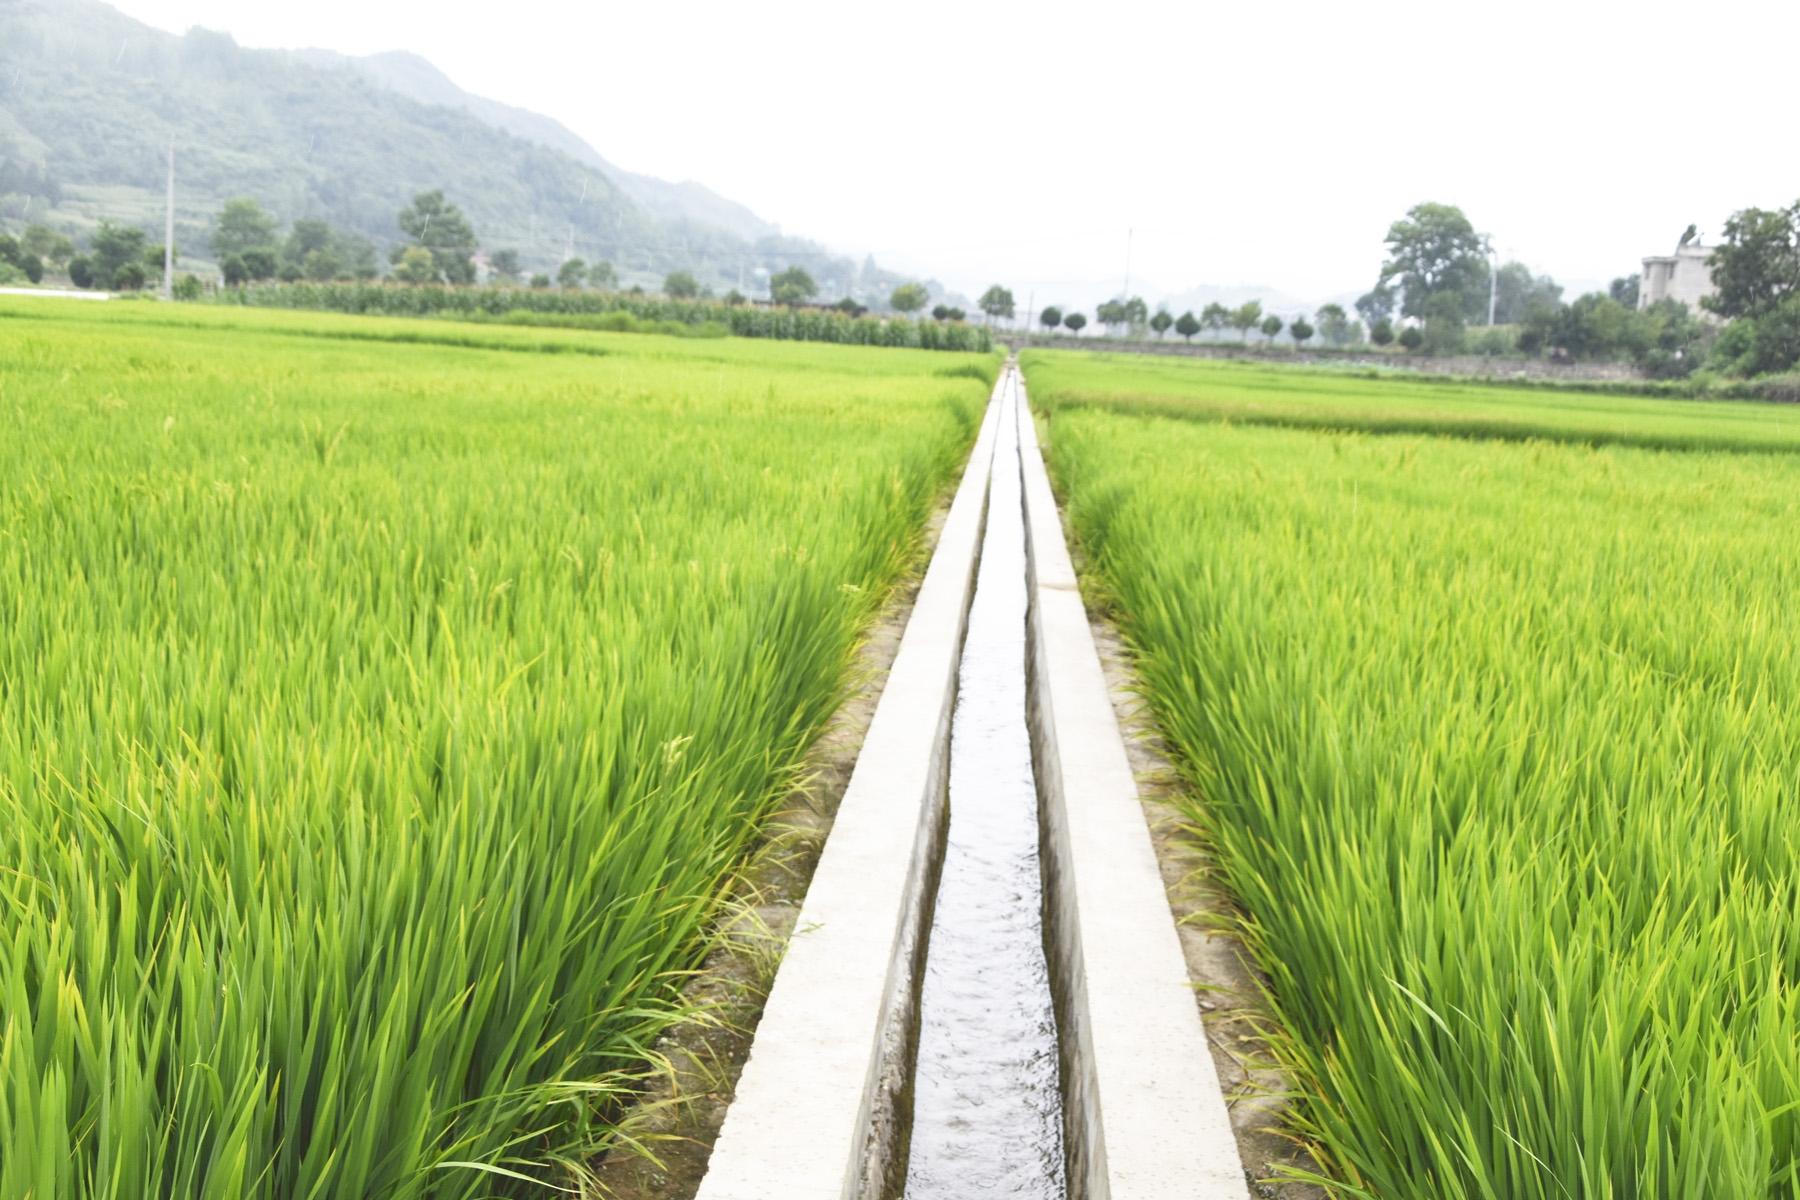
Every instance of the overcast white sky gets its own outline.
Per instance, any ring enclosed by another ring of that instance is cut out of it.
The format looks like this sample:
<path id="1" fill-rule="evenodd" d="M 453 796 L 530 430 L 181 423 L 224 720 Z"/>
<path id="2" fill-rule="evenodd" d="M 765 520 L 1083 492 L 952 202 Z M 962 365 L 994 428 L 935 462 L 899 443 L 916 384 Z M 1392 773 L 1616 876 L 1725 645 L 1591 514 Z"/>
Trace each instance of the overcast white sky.
<path id="1" fill-rule="evenodd" d="M 354 54 L 402 48 L 425 56 L 467 89 L 557 117 L 620 166 L 668 178 L 699 180 L 796 233 L 974 290 L 996 279 L 1041 303 L 1117 289 L 1126 270 L 1127 230 L 1134 228 L 1133 289 L 1153 299 L 1199 285 L 1261 284 L 1312 301 L 1367 288 L 1378 269 L 1387 224 L 1421 199 L 1460 204 L 1505 253 L 1575 284 L 1632 272 L 1644 254 L 1666 252 L 1690 220 L 1710 235 L 1736 207 L 1787 204 L 1800 197 L 1800 160 L 1794 142 L 1800 5 L 1791 0 L 1714 0 L 1703 7 L 1652 0 L 1535 0 L 1373 5 L 1334 0 L 1231 5 L 1152 0 L 1126 5 L 920 0 L 901 4 L 811 0 L 473 4 L 340 0 L 115 0 L 130 15 L 175 32 L 200 23 L 256 47 L 322 46 Z"/>

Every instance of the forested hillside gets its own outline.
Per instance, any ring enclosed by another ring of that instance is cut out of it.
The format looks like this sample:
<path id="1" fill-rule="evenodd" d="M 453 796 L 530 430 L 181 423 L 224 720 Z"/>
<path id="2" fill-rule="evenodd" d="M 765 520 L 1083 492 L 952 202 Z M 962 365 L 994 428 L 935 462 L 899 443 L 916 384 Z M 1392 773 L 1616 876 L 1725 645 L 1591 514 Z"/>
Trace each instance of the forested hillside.
<path id="1" fill-rule="evenodd" d="M 0 228 L 41 221 L 80 238 L 104 220 L 142 226 L 160 240 L 166 146 L 177 155 L 177 241 L 187 261 L 208 260 L 207 229 L 226 198 L 251 195 L 281 221 L 317 217 L 388 247 L 402 240 L 394 216 L 422 189 L 442 189 L 468 216 L 484 249 L 514 249 L 527 269 L 549 269 L 570 256 L 615 263 L 624 279 L 649 282 L 677 268 L 693 271 L 705 284 L 756 289 L 758 273 L 800 263 L 815 275 L 824 295 L 884 293 L 897 278 L 798 239 L 780 237 L 747 210 L 694 185 L 671 184 L 619 171 L 551 119 L 465 94 L 423 61 L 404 54 L 359 60 L 323 54 L 244 49 L 226 35 L 197 29 L 181 37 L 152 29 L 95 0 L 12 0 L 0 6 Z M 441 104 L 420 101 L 435 90 L 443 92 Z"/>

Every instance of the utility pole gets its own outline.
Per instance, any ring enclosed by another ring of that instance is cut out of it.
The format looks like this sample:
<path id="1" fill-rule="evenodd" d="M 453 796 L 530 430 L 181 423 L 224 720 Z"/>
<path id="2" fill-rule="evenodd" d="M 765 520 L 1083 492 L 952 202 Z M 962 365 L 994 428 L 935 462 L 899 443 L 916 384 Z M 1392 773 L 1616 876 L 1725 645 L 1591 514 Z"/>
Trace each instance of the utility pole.
<path id="1" fill-rule="evenodd" d="M 1497 283 L 1498 261 L 1490 239 L 1486 247 L 1488 253 L 1490 269 L 1490 298 L 1487 323 L 1490 328 L 1495 325 L 1497 310 Z"/>
<path id="2" fill-rule="evenodd" d="M 1124 288 L 1120 298 L 1122 301 L 1129 299 L 1130 291 L 1131 266 L 1134 232 L 1134 227 L 1128 228 L 1127 249 L 1125 264 Z"/>
<path id="3" fill-rule="evenodd" d="M 174 239 L 174 151 L 172 143 L 168 146 L 165 225 L 164 260 L 164 272 L 161 292 L 164 300 L 172 300 L 174 253 L 173 243 Z"/>

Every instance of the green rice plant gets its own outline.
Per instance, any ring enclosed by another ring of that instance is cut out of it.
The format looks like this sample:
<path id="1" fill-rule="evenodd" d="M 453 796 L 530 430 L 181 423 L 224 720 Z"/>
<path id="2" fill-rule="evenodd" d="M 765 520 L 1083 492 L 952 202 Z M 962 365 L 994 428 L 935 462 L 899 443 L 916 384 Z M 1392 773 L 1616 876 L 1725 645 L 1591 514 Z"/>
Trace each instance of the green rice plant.
<path id="1" fill-rule="evenodd" d="M 1759 1200 L 1800 1195 L 1800 828 L 1794 816 L 1800 657 L 1789 614 L 1800 580 L 1791 532 L 1800 517 L 1800 461 L 1787 454 L 1674 453 L 1577 445 L 1306 432 L 1140 415 L 1134 403 L 1061 406 L 1045 423 L 1055 474 L 1080 543 L 1135 649 L 1143 682 L 1191 786 L 1190 811 L 1241 911 L 1241 932 L 1267 976 L 1278 1053 L 1296 1081 L 1295 1133 L 1315 1146 L 1333 1195 L 1402 1200 Z M 1737 436 L 1739 417 L 1682 414 L 1693 442 Z"/>
<path id="2" fill-rule="evenodd" d="M 1800 449 L 1800 411 L 1791 406 L 1747 401 L 1694 400 L 1570 391 L 1421 377 L 1360 377 L 1284 366 L 1144 355 L 1032 350 L 1021 356 L 1040 408 L 1103 407 L 1116 411 L 1207 421 L 1394 434 L 1440 434 L 1505 441 L 1550 440 L 1596 445 L 1753 451 Z"/>
<path id="3" fill-rule="evenodd" d="M 526 338 L 582 345 L 593 334 L 475 328 L 464 345 L 417 344 L 418 324 L 309 314 L 17 302 L 0 309 L 0 482 L 0 1199 L 11 1200 L 453 1198 L 542 1194 L 611 1142 L 622 1091 L 647 1070 L 732 873 L 839 696 L 859 631 L 916 552 L 917 530 L 972 440 L 985 384 L 937 376 L 941 354 L 616 335 L 603 356 L 530 352 Z"/>

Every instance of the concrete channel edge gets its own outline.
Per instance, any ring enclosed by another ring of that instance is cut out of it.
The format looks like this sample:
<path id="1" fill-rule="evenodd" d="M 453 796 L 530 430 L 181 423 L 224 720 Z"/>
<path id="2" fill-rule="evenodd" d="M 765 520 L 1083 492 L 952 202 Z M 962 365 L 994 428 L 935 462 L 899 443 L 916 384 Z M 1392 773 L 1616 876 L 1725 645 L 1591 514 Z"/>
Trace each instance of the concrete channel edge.
<path id="1" fill-rule="evenodd" d="M 809 887 L 696 1200 L 879 1200 L 904 1162 L 904 1091 L 909 1086 L 921 955 L 945 824 L 947 748 L 957 674 L 984 520 L 987 487 L 1000 405 L 991 398 L 972 454 L 949 510 L 832 828 Z"/>
<path id="2" fill-rule="evenodd" d="M 945 828 L 949 732 L 1004 390 L 1016 385 L 1028 568 L 1028 714 L 1039 786 L 1047 947 L 1060 1029 L 1069 1200 L 1250 1200 L 1242 1166 L 1129 761 L 1085 612 L 1020 377 L 1010 364 L 996 385 L 774 984 L 696 1200 L 889 1200 L 904 1177 L 911 1069 L 916 1047 L 919 985 Z"/>
<path id="3" fill-rule="evenodd" d="M 1122 736 L 1083 603 L 1021 380 L 1020 433 L 1029 570 L 1029 712 L 1041 807 L 1048 948 L 1061 1032 L 1070 1200 L 1249 1200 L 1246 1179 Z"/>

